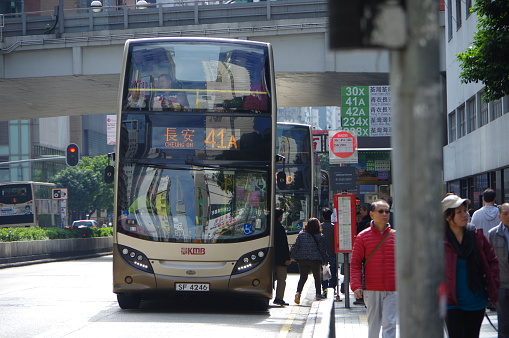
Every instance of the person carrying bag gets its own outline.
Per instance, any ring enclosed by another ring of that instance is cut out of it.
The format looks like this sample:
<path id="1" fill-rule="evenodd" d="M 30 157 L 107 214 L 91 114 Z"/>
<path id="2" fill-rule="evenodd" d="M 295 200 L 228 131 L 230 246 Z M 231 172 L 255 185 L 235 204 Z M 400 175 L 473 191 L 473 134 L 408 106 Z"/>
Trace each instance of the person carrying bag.
<path id="1" fill-rule="evenodd" d="M 304 228 L 298 235 L 294 245 L 292 246 L 291 253 L 291 257 L 298 263 L 300 276 L 294 301 L 296 304 L 300 304 L 301 297 L 301 293 L 310 272 L 313 274 L 315 285 L 315 300 L 322 300 L 326 298 L 325 296 L 321 295 L 321 272 L 322 264 L 328 264 L 328 258 L 325 246 L 325 241 L 321 229 L 319 220 L 315 218 L 310 218 Z"/>

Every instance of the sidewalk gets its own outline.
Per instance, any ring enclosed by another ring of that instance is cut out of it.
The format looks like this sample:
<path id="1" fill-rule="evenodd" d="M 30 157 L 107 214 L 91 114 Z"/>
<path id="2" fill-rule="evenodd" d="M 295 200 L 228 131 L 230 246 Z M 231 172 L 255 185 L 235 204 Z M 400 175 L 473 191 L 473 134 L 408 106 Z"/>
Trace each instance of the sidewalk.
<path id="1" fill-rule="evenodd" d="M 350 291 L 350 308 L 345 308 L 344 294 L 341 295 L 342 302 L 334 302 L 334 319 L 335 333 L 336 337 L 368 337 L 368 327 L 366 314 L 366 310 L 364 306 L 353 305 L 353 301 L 355 301 L 355 297 L 353 296 L 353 292 Z M 481 329 L 480 338 L 497 338 L 497 333 L 485 316 Z M 498 325 L 496 312 L 494 311 L 487 310 L 487 314 L 493 325 L 497 327 Z M 447 333 L 444 330 L 444 337 L 447 337 Z M 399 338 L 399 324 L 397 335 Z"/>

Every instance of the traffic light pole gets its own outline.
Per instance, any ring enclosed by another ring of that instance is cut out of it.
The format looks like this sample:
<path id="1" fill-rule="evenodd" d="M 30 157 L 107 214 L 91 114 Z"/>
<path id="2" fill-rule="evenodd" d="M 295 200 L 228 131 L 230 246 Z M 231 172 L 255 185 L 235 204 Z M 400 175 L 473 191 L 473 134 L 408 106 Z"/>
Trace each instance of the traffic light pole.
<path id="1" fill-rule="evenodd" d="M 440 287 L 444 280 L 443 231 L 440 202 L 444 196 L 442 169 L 443 126 L 444 122 L 442 111 L 439 66 L 439 30 L 437 1 L 412 1 L 406 0 L 407 44 L 403 49 L 391 51 L 391 66 L 390 81 L 392 93 L 392 157 L 393 161 L 392 172 L 394 190 L 396 235 L 397 286 L 399 299 L 400 336 L 416 338 L 443 337 L 443 315 L 446 310 L 439 307 Z"/>
<path id="2" fill-rule="evenodd" d="M 50 158 L 45 158 L 31 159 L 21 160 L 4 162 L 0 162 L 0 166 L 4 166 L 9 165 L 24 163 L 32 162 L 49 161 L 53 161 L 66 160 L 66 157 L 48 157 Z"/>

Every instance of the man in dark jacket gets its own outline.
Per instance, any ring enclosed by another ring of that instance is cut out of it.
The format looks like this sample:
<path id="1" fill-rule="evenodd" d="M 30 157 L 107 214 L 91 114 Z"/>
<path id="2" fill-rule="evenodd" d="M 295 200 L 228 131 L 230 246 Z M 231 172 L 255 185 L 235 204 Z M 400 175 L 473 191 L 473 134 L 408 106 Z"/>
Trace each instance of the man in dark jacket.
<path id="1" fill-rule="evenodd" d="M 337 274 L 338 270 L 336 260 L 335 248 L 334 239 L 334 226 L 331 222 L 332 209 L 325 208 L 322 213 L 323 222 L 321 225 L 322 229 L 322 233 L 325 238 L 326 248 L 329 259 L 329 263 L 331 272 L 331 279 L 322 281 L 323 295 L 327 297 L 327 288 L 331 288 L 336 289 L 338 279 Z"/>
<path id="2" fill-rule="evenodd" d="M 283 218 L 284 210 L 280 208 L 275 208 L 275 229 L 274 233 L 275 237 L 274 247 L 275 245 L 275 280 L 277 284 L 276 289 L 276 295 L 274 300 L 274 304 L 279 305 L 290 305 L 283 300 L 286 285 L 287 271 L 287 267 L 292 261 L 290 255 L 287 237 L 285 229 L 281 223 Z"/>
<path id="3" fill-rule="evenodd" d="M 498 301 L 496 305 L 498 324 L 498 337 L 509 337 L 509 240 L 509 203 L 505 203 L 500 206 L 500 215 L 499 213 L 500 224 L 489 231 L 488 239 L 492 245 L 498 260 L 499 267 L 500 285 L 498 292 Z"/>

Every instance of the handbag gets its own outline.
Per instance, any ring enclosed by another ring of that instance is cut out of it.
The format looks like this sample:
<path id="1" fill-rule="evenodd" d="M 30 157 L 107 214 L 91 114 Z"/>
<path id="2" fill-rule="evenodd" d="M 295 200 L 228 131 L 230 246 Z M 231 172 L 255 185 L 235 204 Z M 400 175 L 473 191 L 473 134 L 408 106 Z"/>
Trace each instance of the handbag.
<path id="1" fill-rule="evenodd" d="M 326 262 L 328 261 L 326 256 L 323 255 L 321 250 L 320 249 L 320 245 L 319 247 L 318 240 L 313 236 L 315 235 L 309 234 L 314 240 L 316 244 L 321 257 L 322 257 L 322 262 Z"/>
<path id="2" fill-rule="evenodd" d="M 392 228 L 389 232 L 379 243 L 373 250 L 366 259 L 362 262 L 361 269 L 361 277 L 362 289 L 364 290 L 366 289 L 365 284 L 365 267 L 367 263 L 374 254 L 381 246 L 390 236 L 391 234 L 395 232 L 394 228 L 393 230 Z"/>
<path id="3" fill-rule="evenodd" d="M 328 280 L 332 278 L 331 272 L 330 270 L 330 266 L 327 264 L 322 266 L 322 280 Z"/>

